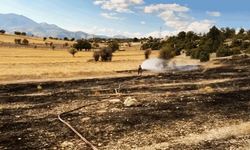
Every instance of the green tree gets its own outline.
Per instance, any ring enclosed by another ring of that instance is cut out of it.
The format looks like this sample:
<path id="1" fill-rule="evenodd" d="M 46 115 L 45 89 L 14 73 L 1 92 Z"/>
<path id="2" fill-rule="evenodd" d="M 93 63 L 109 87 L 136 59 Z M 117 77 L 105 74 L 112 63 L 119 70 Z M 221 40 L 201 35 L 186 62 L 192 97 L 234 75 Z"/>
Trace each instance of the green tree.
<path id="1" fill-rule="evenodd" d="M 22 42 L 22 44 L 27 45 L 29 44 L 29 41 L 27 39 L 23 39 Z"/>
<path id="2" fill-rule="evenodd" d="M 48 37 L 43 37 L 43 41 L 45 41 L 47 38 Z"/>
<path id="3" fill-rule="evenodd" d="M 202 51 L 200 54 L 200 58 L 199 56 L 200 62 L 205 62 L 210 60 L 210 56 L 208 52 Z"/>
<path id="4" fill-rule="evenodd" d="M 180 40 L 185 40 L 186 36 L 186 32 L 182 31 L 178 33 L 177 38 Z"/>
<path id="5" fill-rule="evenodd" d="M 112 59 L 113 54 L 112 56 L 112 54 L 113 52 L 111 48 L 109 47 L 104 47 L 102 48 L 101 48 L 100 52 L 101 60 L 104 61 L 111 61 Z"/>
<path id="6" fill-rule="evenodd" d="M 168 46 L 163 47 L 160 51 L 159 54 L 159 58 L 163 59 L 168 60 L 174 57 L 173 50 L 172 52 L 172 47 L 168 45 Z"/>
<path id="7" fill-rule="evenodd" d="M 91 49 L 91 43 L 87 42 L 89 41 L 83 40 L 77 40 L 77 43 L 74 43 L 73 46 L 75 48 L 79 51 L 82 51 L 82 49 L 89 50 Z"/>
<path id="8" fill-rule="evenodd" d="M 108 45 L 112 50 L 114 52 L 117 50 L 119 50 L 119 45 L 117 41 L 115 40 Z"/>
<path id="9" fill-rule="evenodd" d="M 26 36 L 26 32 L 21 32 L 21 36 L 22 35 Z"/>
<path id="10" fill-rule="evenodd" d="M 69 53 L 72 54 L 73 57 L 75 57 L 75 54 L 78 52 L 77 49 L 73 48 L 69 50 Z"/>
<path id="11" fill-rule="evenodd" d="M 1 35 L 2 34 L 5 34 L 6 31 L 2 29 L 3 30 L 0 30 Z"/>
<path id="12" fill-rule="evenodd" d="M 139 42 L 139 39 L 136 37 L 134 37 L 133 42 Z"/>
<path id="13" fill-rule="evenodd" d="M 223 57 L 232 55 L 232 53 L 227 45 L 225 45 L 221 44 L 217 50 L 216 53 L 216 57 Z"/>
<path id="14" fill-rule="evenodd" d="M 68 37 L 64 37 L 64 40 L 69 41 Z"/>

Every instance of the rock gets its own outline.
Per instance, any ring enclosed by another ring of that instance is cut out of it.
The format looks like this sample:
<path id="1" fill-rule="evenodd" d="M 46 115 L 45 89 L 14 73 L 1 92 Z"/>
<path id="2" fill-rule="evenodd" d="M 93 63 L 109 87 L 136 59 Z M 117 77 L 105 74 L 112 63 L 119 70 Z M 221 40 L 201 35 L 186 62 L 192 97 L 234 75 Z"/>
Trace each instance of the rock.
<path id="1" fill-rule="evenodd" d="M 112 99 L 108 101 L 111 103 L 120 103 L 122 101 L 119 99 Z"/>
<path id="2" fill-rule="evenodd" d="M 64 141 L 61 145 L 61 147 L 65 148 L 66 147 L 73 147 L 74 144 L 72 142 Z"/>
<path id="3" fill-rule="evenodd" d="M 139 104 L 137 100 L 133 98 L 129 97 L 128 96 L 124 102 L 124 105 L 127 107 L 134 106 L 138 106 Z"/>
<path id="4" fill-rule="evenodd" d="M 90 119 L 91 118 L 87 117 L 80 120 L 83 122 L 90 120 Z"/>
<path id="5" fill-rule="evenodd" d="M 111 112 L 121 112 L 122 110 L 118 108 L 113 108 L 112 107 Z"/>
<path id="6" fill-rule="evenodd" d="M 107 112 L 106 110 L 99 110 L 97 111 L 96 112 L 96 113 L 101 114 L 103 114 Z"/>

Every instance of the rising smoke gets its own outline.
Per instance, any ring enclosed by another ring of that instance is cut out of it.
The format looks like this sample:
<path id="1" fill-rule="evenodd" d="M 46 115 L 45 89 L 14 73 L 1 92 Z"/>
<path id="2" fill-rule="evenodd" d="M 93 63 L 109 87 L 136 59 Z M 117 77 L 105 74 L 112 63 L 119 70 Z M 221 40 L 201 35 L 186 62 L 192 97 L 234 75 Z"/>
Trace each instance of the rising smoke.
<path id="1" fill-rule="evenodd" d="M 190 70 L 197 69 L 200 67 L 197 65 L 187 65 L 185 66 L 179 63 L 177 63 L 173 61 L 169 60 L 166 60 L 155 58 L 151 59 L 149 59 L 143 62 L 141 66 L 143 70 L 144 69 L 154 71 L 158 71 L 175 70 L 181 70 L 185 71 Z"/>

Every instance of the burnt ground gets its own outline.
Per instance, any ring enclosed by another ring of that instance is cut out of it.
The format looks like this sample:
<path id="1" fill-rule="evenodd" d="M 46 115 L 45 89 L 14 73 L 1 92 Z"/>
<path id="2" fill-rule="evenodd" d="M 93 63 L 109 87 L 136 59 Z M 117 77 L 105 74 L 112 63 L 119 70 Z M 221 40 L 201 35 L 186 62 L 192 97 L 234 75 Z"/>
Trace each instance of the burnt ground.
<path id="1" fill-rule="evenodd" d="M 250 59 L 241 59 L 235 59 L 221 60 L 223 67 L 207 69 L 201 69 L 189 71 L 172 71 L 157 73 L 153 75 L 133 76 L 96 79 L 85 79 L 74 81 L 12 84 L 0 85 L 0 149 L 86 149 L 90 149 L 79 137 L 64 124 L 58 120 L 57 115 L 65 111 L 68 111 L 87 104 L 100 101 L 106 99 L 111 99 L 115 97 L 114 89 L 121 85 L 120 94 L 121 92 L 120 103 L 104 103 L 86 107 L 62 116 L 69 123 L 94 145 L 100 149 L 143 149 L 236 149 L 248 149 L 250 146 L 250 102 L 250 76 Z M 124 107 L 123 102 L 128 96 L 137 99 L 140 104 L 136 107 Z M 39 84 L 42 88 L 37 88 Z"/>

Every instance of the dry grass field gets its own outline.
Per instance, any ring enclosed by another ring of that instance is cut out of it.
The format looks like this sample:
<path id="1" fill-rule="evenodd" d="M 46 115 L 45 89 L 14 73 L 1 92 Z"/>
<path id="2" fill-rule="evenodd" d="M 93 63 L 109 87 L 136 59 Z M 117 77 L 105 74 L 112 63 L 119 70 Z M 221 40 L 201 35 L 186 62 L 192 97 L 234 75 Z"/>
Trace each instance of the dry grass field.
<path id="1" fill-rule="evenodd" d="M 42 79 L 43 80 L 63 78 L 77 78 L 90 77 L 111 76 L 118 75 L 115 71 L 128 70 L 136 70 L 139 64 L 141 64 L 144 60 L 144 51 L 140 50 L 140 43 L 133 43 L 131 47 L 123 47 L 120 49 L 124 49 L 127 51 L 118 51 L 113 54 L 113 58 L 112 62 L 88 62 L 88 60 L 93 59 L 93 52 L 84 52 L 86 51 L 79 52 L 73 57 L 68 51 L 69 48 L 61 48 L 65 41 L 58 40 L 46 40 L 46 42 L 52 42 L 56 45 L 56 49 L 54 51 L 49 47 L 45 47 L 45 42 L 42 38 L 21 36 L 11 35 L 0 35 L 0 54 L 1 58 L 0 65 L 0 82 L 4 82 L 29 81 Z M 15 44 L 14 41 L 15 38 L 27 38 L 31 44 L 28 46 L 23 46 Z M 154 51 L 150 57 L 157 57 L 159 51 Z M 38 45 L 35 50 L 34 45 Z M 71 45 L 74 43 L 70 42 L 68 43 Z"/>

